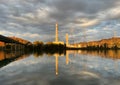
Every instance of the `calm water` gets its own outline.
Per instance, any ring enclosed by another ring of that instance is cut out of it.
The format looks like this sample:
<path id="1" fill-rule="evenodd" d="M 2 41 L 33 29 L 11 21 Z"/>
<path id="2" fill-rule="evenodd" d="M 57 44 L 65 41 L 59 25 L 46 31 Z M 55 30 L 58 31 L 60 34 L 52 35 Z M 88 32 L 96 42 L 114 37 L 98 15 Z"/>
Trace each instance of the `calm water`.
<path id="1" fill-rule="evenodd" d="M 56 54 L 58 53 L 51 55 L 53 54 L 43 54 L 35 53 L 31 54 L 22 52 L 16 52 L 10 53 L 12 52 L 0 52 L 0 67 L 1 65 L 0 72 L 0 85 L 120 85 L 120 51 L 98 51 L 82 51 L 78 50 L 80 51 L 67 51 L 66 54 Z"/>

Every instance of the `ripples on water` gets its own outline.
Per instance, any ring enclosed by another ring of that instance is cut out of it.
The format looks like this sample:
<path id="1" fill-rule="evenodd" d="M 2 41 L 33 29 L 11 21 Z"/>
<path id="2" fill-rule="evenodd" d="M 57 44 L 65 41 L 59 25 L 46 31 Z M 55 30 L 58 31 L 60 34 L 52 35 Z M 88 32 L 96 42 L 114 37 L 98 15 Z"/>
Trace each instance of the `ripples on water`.
<path id="1" fill-rule="evenodd" d="M 111 50 L 106 52 L 98 51 L 82 51 L 78 50 L 80 51 L 68 51 L 64 54 L 58 55 L 60 54 L 46 54 L 36 53 L 32 54 L 21 52 L 16 52 L 10 53 L 0 52 L 0 67 L 1 65 L 0 72 L 0 85 L 120 85 L 120 55 L 120 51 L 111 51 Z"/>

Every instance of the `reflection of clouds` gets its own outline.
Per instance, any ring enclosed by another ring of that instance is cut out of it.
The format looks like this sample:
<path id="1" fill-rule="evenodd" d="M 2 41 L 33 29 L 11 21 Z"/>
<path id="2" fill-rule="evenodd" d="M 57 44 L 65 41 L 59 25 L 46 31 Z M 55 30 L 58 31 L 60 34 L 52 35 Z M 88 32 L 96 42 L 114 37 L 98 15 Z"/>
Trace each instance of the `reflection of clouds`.
<path id="1" fill-rule="evenodd" d="M 101 77 L 96 74 L 91 72 L 83 71 L 82 71 L 78 74 L 84 76 L 87 76 L 85 77 L 81 77 L 84 78 L 91 78 L 89 77 L 94 78 L 99 78 Z"/>
<path id="2" fill-rule="evenodd" d="M 117 59 L 115 60 L 120 59 L 119 54 L 120 56 L 120 50 L 115 50 L 117 51 L 113 50 L 107 50 L 105 51 L 78 51 L 78 54 L 83 55 L 88 55 L 95 56 L 99 56 L 104 58 L 113 59 Z"/>
<path id="3" fill-rule="evenodd" d="M 74 73 L 76 68 L 74 67 L 76 67 L 80 70 L 83 70 L 82 67 L 83 69 L 85 64 L 87 68 L 87 70 L 91 69 L 91 70 L 100 74 L 102 74 L 100 75 L 107 77 L 105 76 L 110 77 L 110 76 L 114 77 L 118 76 L 119 77 L 120 76 L 120 72 L 118 72 L 119 69 L 120 71 L 119 64 L 120 66 L 119 62 L 120 62 L 118 59 L 117 61 L 109 59 L 99 57 L 99 56 L 84 55 L 77 54 L 75 58 L 70 55 L 70 63 L 72 67 L 71 69 L 72 73 Z M 117 65 L 117 71 L 116 70 L 115 66 Z M 74 65 L 75 65 L 77 66 L 73 66 Z"/>
<path id="4" fill-rule="evenodd" d="M 89 84 L 94 85 L 100 85 L 103 83 L 101 82 L 100 81 L 100 80 L 96 74 L 88 72 L 81 72 L 78 74 L 72 74 L 74 75 L 69 74 L 62 76 L 60 76 L 54 80 L 50 81 L 50 85 L 91 85 Z"/>
<path id="5" fill-rule="evenodd" d="M 76 57 L 72 57 L 74 56 L 70 54 L 69 56 L 70 58 L 70 62 L 67 66 L 66 63 L 66 57 L 59 57 L 59 74 L 57 77 L 55 74 L 55 56 L 47 57 L 47 55 L 43 55 L 43 57 L 34 58 L 33 56 L 28 57 L 25 59 L 20 60 L 13 62 L 10 64 L 0 69 L 0 77 L 3 77 L 0 79 L 1 85 L 3 85 L 23 84 L 28 85 L 106 85 L 113 85 L 120 82 L 116 80 L 120 74 L 119 70 L 117 73 L 114 71 L 112 70 L 114 69 L 113 62 L 114 64 L 113 60 L 107 59 L 103 59 L 99 57 L 94 57 L 86 55 L 82 55 L 76 54 Z M 87 67 L 87 70 L 84 71 L 82 68 L 85 63 Z M 108 66 L 106 70 L 105 70 L 104 66 Z M 84 59 L 85 61 L 82 60 Z M 119 61 L 118 62 L 119 64 Z M 90 67 L 91 66 L 93 67 Z M 109 68 L 110 67 L 112 68 Z M 110 78 L 112 79 L 109 79 Z"/>

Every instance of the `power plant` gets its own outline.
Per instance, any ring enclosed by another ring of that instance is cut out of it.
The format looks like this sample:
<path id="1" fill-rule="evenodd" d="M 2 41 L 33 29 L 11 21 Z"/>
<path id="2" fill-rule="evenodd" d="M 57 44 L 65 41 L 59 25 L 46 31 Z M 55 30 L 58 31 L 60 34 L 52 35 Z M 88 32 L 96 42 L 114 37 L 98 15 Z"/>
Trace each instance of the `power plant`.
<path id="1" fill-rule="evenodd" d="M 59 41 L 58 34 L 58 23 L 56 23 L 55 26 L 56 30 L 55 28 L 55 41 L 53 41 L 53 44 L 62 44 L 63 46 L 64 42 L 63 41 Z"/>

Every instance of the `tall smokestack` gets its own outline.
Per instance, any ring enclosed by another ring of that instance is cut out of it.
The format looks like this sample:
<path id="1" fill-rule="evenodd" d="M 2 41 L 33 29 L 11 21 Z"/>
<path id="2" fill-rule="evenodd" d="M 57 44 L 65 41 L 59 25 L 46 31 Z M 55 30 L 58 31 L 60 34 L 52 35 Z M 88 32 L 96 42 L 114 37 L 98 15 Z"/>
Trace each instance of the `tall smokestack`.
<path id="1" fill-rule="evenodd" d="M 58 42 L 58 23 L 56 23 L 56 29 L 55 36 L 56 34 L 55 38 L 55 41 Z"/>

